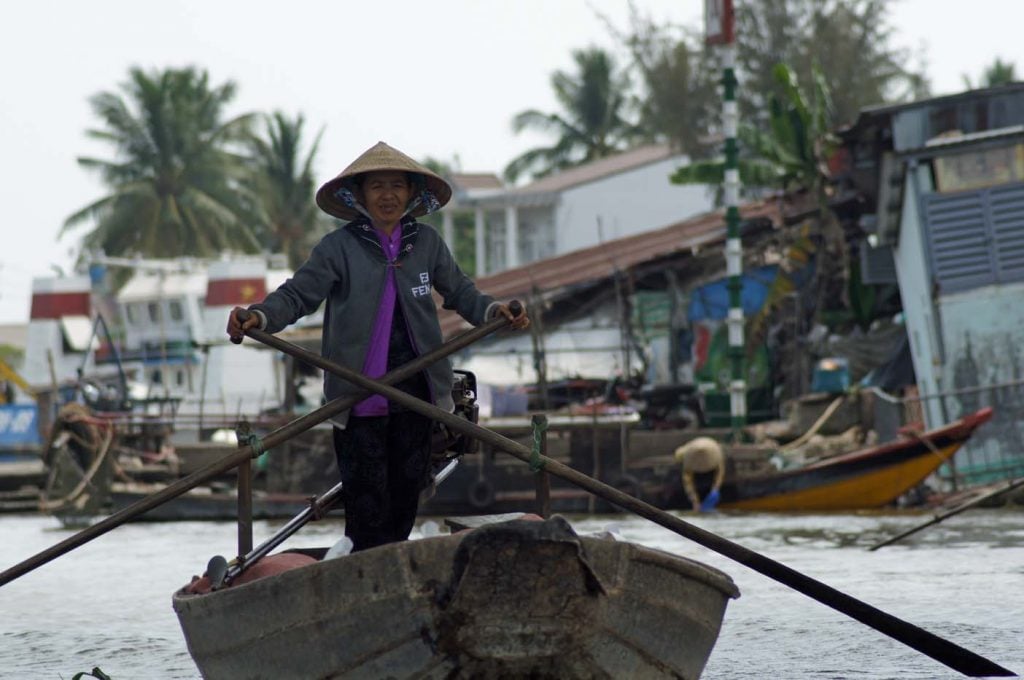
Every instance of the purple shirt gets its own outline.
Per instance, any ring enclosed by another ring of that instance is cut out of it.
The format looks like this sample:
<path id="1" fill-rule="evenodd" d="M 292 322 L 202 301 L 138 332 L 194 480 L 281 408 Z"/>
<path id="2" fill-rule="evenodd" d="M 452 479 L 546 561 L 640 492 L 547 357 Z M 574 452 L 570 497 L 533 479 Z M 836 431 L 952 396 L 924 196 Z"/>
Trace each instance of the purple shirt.
<path id="1" fill-rule="evenodd" d="M 387 372 L 388 354 L 391 330 L 396 302 L 396 285 L 393 265 L 388 265 L 385 283 L 362 372 L 366 377 L 379 378 Z M 362 417 L 389 415 L 388 402 L 384 396 L 374 394 L 353 407 L 353 415 Z M 399 222 L 389 237 L 383 231 L 375 230 L 388 262 L 394 264 L 399 253 L 403 228 Z"/>

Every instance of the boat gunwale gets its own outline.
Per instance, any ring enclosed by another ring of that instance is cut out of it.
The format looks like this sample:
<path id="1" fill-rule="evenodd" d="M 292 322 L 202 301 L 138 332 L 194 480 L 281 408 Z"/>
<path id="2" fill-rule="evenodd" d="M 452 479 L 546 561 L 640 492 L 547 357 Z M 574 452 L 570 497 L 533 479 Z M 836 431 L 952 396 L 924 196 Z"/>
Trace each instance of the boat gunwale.
<path id="1" fill-rule="evenodd" d="M 583 535 L 577 536 L 585 550 L 593 549 L 602 550 L 618 549 L 624 552 L 621 559 L 649 564 L 666 569 L 684 577 L 714 588 L 731 599 L 739 598 L 739 588 L 726 572 L 689 557 L 619 539 Z M 204 593 L 186 593 L 187 584 L 174 592 L 172 599 L 176 612 L 178 603 L 187 603 L 211 596 L 221 596 L 217 599 L 227 599 L 223 594 L 231 592 L 245 592 L 247 587 L 259 584 L 266 588 L 270 579 L 280 582 L 281 578 L 300 578 L 289 574 L 300 574 L 312 568 L 328 569 L 333 567 L 351 569 L 359 569 L 357 562 L 370 560 L 358 556 L 370 554 L 369 550 L 330 560 L 321 560 L 244 583 Z M 437 541 L 444 540 L 453 542 L 452 555 L 469 530 L 444 535 L 427 537 L 378 547 L 370 550 L 386 549 L 397 550 L 393 558 L 404 561 L 409 559 L 410 546 L 426 541 Z M 407 589 L 410 585 L 403 577 L 401 587 Z"/>

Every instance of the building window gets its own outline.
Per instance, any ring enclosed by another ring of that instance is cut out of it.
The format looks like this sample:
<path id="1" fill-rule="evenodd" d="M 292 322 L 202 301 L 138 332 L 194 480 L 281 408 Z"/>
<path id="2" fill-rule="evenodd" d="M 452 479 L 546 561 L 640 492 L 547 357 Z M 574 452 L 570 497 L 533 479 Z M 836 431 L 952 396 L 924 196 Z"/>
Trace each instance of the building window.
<path id="1" fill-rule="evenodd" d="M 180 301 L 176 300 L 171 300 L 169 303 L 169 315 L 171 320 L 176 321 L 181 321 L 183 318 L 183 313 Z"/>
<path id="2" fill-rule="evenodd" d="M 519 250 L 520 262 L 524 264 L 553 257 L 556 253 L 553 224 L 553 216 L 550 209 L 533 209 L 520 209 L 519 237 L 520 235 Z"/>
<path id="3" fill-rule="evenodd" d="M 942 292 L 949 293 L 969 290 L 983 286 L 1012 283 L 1024 280 L 1024 184 L 1018 183 L 978 191 L 928 195 L 924 201 L 930 262 L 932 273 Z"/>
<path id="4" fill-rule="evenodd" d="M 161 320 L 160 306 L 155 302 L 152 302 L 147 304 L 148 314 L 149 320 L 153 323 L 159 323 Z"/>
<path id="5" fill-rule="evenodd" d="M 136 320 L 133 308 L 133 306 L 127 303 L 124 307 L 125 317 L 128 324 L 133 325 L 136 323 Z"/>
<path id="6" fill-rule="evenodd" d="M 503 214 L 489 213 L 487 217 L 487 229 L 486 233 L 489 247 L 486 271 L 493 272 L 504 270 L 507 265 L 507 236 Z"/>

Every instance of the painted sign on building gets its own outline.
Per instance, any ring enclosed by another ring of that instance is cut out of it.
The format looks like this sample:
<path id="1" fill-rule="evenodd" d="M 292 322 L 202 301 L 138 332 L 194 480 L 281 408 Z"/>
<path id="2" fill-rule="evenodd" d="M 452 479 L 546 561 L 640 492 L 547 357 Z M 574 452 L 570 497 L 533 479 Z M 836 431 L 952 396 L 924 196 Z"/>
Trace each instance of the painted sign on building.
<path id="1" fill-rule="evenodd" d="M 33 404 L 5 404 L 0 406 L 0 448 L 34 447 L 40 444 L 37 421 L 37 407 Z"/>
<path id="2" fill-rule="evenodd" d="M 1024 143 L 1007 146 L 974 150 L 935 158 L 934 162 L 937 190 L 942 193 L 964 191 L 1024 181 Z"/>

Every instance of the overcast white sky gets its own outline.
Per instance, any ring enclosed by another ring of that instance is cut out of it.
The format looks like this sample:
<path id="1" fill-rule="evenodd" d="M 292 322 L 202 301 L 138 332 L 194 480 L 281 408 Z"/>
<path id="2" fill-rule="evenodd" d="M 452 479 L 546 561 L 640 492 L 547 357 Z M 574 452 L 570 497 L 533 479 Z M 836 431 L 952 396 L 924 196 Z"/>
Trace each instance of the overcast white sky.
<path id="1" fill-rule="evenodd" d="M 162 0 L 158 3 L 135 0 L 60 1 L 7 3 L 0 28 L 0 323 L 20 323 L 28 320 L 32 277 L 52 274 L 52 264 L 68 269 L 76 233 L 57 240 L 64 217 L 104 194 L 103 186 L 76 165 L 76 155 L 111 155 L 86 139 L 84 129 L 97 125 L 86 100 L 97 91 L 117 89 L 132 64 L 154 69 L 192 64 L 208 69 L 213 83 L 235 80 L 240 90 L 232 112 L 280 110 L 305 114 L 310 133 L 325 125 L 316 174 L 327 180 L 375 142 L 382 139 L 415 157 L 460 158 L 463 171 L 500 171 L 511 158 L 546 139 L 510 132 L 511 116 L 524 109 L 556 110 L 548 79 L 554 70 L 571 68 L 570 50 L 592 44 L 615 47 L 595 8 L 625 28 L 628 14 L 626 0 L 320 0 L 270 1 Z M 891 13 L 897 43 L 924 55 L 935 93 L 958 92 L 965 72 L 974 78 L 998 56 L 1024 70 L 1024 3 L 1020 0 L 898 0 Z M 701 28 L 703 0 L 636 0 L 636 4 L 656 17 Z"/>

